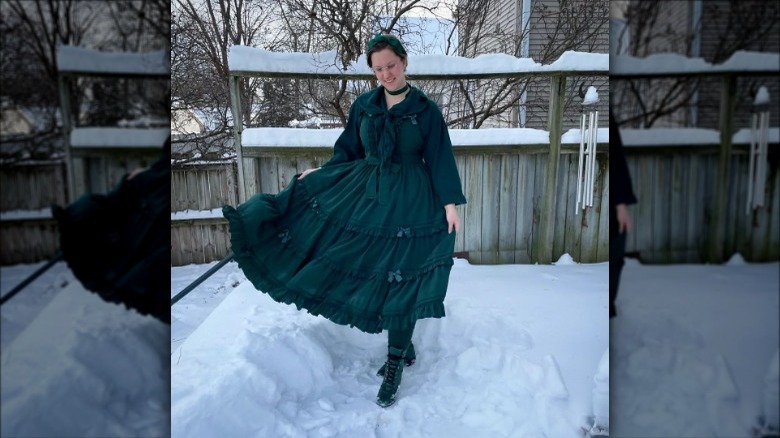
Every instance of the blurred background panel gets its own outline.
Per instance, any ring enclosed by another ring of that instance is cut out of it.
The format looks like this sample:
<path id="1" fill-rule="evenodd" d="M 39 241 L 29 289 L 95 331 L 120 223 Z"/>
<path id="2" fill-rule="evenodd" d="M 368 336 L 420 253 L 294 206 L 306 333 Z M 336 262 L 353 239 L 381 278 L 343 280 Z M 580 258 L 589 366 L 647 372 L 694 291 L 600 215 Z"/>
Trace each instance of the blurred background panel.
<path id="1" fill-rule="evenodd" d="M 631 227 L 626 235 L 625 254 L 630 258 L 623 271 L 616 303 L 617 315 L 610 322 L 612 435 L 644 437 L 723 436 L 767 436 L 777 430 L 777 356 L 780 313 L 780 172 L 780 75 L 780 7 L 773 1 L 693 1 L 611 1 L 610 32 L 610 108 L 619 130 L 637 203 L 628 207 Z M 622 259 L 622 251 L 614 251 L 610 259 Z"/>
<path id="2" fill-rule="evenodd" d="M 170 0 L 146 0 L 103 2 L 71 0 L 12 0 L 0 2 L 0 48 L 2 52 L 0 102 L 0 285 L 3 296 L 61 250 L 59 230 L 50 208 L 53 204 L 65 206 L 87 194 L 101 195 L 113 191 L 132 171 L 148 168 L 163 155 L 163 145 L 170 132 Z M 110 303 L 85 289 L 64 262 L 59 261 L 2 306 L 2 436 L 169 436 L 169 325 L 122 305 Z M 95 236 L 84 235 L 84 243 L 90 243 Z M 104 253 L 105 259 L 118 256 Z"/>

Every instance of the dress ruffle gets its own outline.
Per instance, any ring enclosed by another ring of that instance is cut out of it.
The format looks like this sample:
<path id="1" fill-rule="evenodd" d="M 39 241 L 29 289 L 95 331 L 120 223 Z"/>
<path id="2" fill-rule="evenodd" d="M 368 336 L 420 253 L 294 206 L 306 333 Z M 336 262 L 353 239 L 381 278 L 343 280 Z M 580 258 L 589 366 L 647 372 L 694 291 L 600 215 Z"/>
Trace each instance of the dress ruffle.
<path id="1" fill-rule="evenodd" d="M 445 315 L 443 303 L 451 268 L 455 234 L 448 234 L 443 212 L 433 207 L 428 212 L 423 205 L 416 209 L 424 214 L 409 214 L 413 205 L 404 205 L 415 197 L 398 193 L 388 209 L 374 208 L 373 214 L 364 215 L 356 214 L 371 209 L 362 203 L 368 202 L 359 192 L 364 185 L 354 181 L 364 181 L 373 166 L 363 160 L 327 167 L 312 173 L 302 180 L 293 179 L 290 185 L 277 195 L 259 194 L 237 208 L 225 206 L 222 213 L 228 220 L 235 259 L 253 285 L 279 302 L 296 305 L 314 315 L 321 315 L 335 323 L 352 326 L 371 334 L 390 329 L 407 329 L 421 318 L 439 318 Z M 417 219 L 405 222 L 394 221 L 396 217 Z M 406 214 L 398 215 L 395 208 L 407 208 Z M 399 179 L 409 179 L 410 175 L 398 175 Z"/>

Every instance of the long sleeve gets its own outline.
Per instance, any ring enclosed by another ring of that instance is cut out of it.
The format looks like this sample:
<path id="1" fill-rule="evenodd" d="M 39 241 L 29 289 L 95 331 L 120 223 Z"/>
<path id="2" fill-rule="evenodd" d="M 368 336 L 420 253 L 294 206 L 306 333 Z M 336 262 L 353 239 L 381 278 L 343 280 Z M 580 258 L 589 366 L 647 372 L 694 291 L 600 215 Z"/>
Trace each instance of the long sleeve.
<path id="1" fill-rule="evenodd" d="M 462 190 L 461 182 L 453 152 L 452 145 L 445 122 L 441 113 L 437 106 L 431 101 L 432 110 L 427 111 L 428 117 L 423 122 L 425 141 L 423 157 L 431 176 L 434 190 L 438 196 L 442 206 L 453 204 L 459 205 L 467 202 Z"/>
<path id="2" fill-rule="evenodd" d="M 636 198 L 633 191 L 632 184 L 624 152 L 619 130 L 611 114 L 610 116 L 610 204 L 614 206 L 620 204 L 633 204 L 637 202 Z"/>
<path id="3" fill-rule="evenodd" d="M 327 162 L 322 165 L 324 166 L 334 165 L 351 161 L 365 157 L 365 151 L 360 141 L 359 128 L 359 105 L 357 101 L 351 106 L 347 121 L 346 127 L 335 143 L 333 157 Z"/>

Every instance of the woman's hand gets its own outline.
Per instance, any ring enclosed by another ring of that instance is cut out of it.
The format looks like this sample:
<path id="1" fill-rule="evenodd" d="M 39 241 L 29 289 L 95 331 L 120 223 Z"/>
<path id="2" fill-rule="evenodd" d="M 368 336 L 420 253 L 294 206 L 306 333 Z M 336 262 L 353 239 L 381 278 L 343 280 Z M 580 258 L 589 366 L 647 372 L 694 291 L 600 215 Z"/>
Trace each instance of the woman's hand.
<path id="1" fill-rule="evenodd" d="M 319 166 L 318 168 L 308 169 L 302 172 L 300 176 L 299 175 L 298 180 L 300 180 L 302 179 L 309 174 L 320 169 Z"/>
<path id="2" fill-rule="evenodd" d="M 457 232 L 459 232 L 461 227 L 461 222 L 456 209 L 455 204 L 445 204 L 446 219 L 448 224 L 448 233 L 452 233 L 453 229 Z"/>
<path id="3" fill-rule="evenodd" d="M 631 218 L 628 212 L 627 205 L 623 203 L 616 205 L 616 213 L 619 226 L 619 233 L 629 232 L 632 225 Z"/>
<path id="4" fill-rule="evenodd" d="M 144 171 L 148 170 L 148 168 L 137 168 L 135 169 L 127 175 L 126 180 L 130 180 L 134 178 L 135 176 Z"/>

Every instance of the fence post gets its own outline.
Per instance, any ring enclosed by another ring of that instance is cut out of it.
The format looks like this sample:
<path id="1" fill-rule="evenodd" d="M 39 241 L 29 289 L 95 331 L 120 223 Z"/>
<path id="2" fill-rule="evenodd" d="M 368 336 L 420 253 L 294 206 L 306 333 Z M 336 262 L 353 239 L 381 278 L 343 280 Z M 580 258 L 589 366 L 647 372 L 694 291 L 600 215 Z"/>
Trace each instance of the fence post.
<path id="1" fill-rule="evenodd" d="M 236 159 L 238 175 L 238 204 L 246 202 L 246 192 L 245 188 L 243 160 L 241 137 L 243 127 L 242 116 L 240 101 L 239 78 L 229 72 L 229 86 L 231 98 L 231 108 L 233 115 L 233 119 L 235 144 L 237 155 Z"/>
<path id="2" fill-rule="evenodd" d="M 72 154 L 70 142 L 70 135 L 72 128 L 70 94 L 69 83 L 63 74 L 59 73 L 57 78 L 58 82 L 59 93 L 62 118 L 62 128 L 64 136 L 64 141 L 65 161 L 67 186 L 66 199 L 67 203 L 75 201 L 76 197 Z"/>
<path id="3" fill-rule="evenodd" d="M 711 263 L 720 263 L 724 261 L 724 248 L 728 195 L 729 170 L 732 150 L 732 139 L 734 124 L 734 116 L 736 96 L 736 77 L 730 74 L 722 77 L 722 83 L 719 120 L 720 140 L 720 149 L 718 166 L 715 183 L 712 217 L 710 228 L 707 254 L 705 258 Z"/>
<path id="4" fill-rule="evenodd" d="M 561 142 L 566 79 L 563 75 L 551 76 L 550 101 L 549 105 L 548 124 L 550 147 L 545 177 L 545 183 L 540 212 L 539 227 L 539 232 L 534 243 L 534 252 L 532 261 L 545 264 L 552 263 L 555 213 Z"/>

